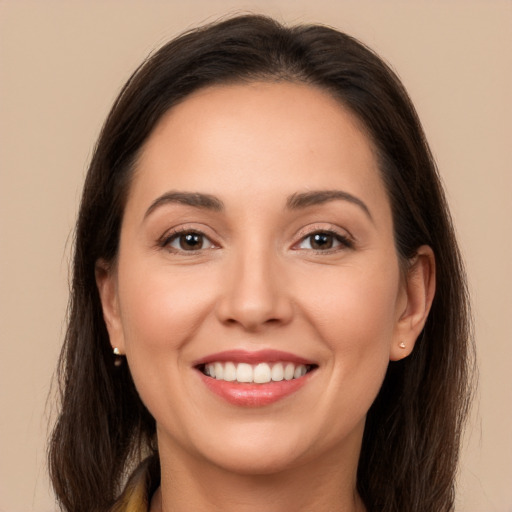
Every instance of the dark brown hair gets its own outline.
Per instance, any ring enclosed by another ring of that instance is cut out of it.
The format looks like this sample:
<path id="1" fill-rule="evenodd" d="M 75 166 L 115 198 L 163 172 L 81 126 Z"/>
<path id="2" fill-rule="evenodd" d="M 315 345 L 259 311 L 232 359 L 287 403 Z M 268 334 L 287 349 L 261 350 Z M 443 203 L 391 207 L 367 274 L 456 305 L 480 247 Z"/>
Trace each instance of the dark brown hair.
<path id="1" fill-rule="evenodd" d="M 359 118 L 374 146 L 392 207 L 396 251 L 404 265 L 424 243 L 432 247 L 437 261 L 436 292 L 429 318 L 411 356 L 399 362 L 391 362 L 380 393 L 368 413 L 358 471 L 358 490 L 369 511 L 388 512 L 441 512 L 453 510 L 455 473 L 462 429 L 468 406 L 472 360 L 470 318 L 464 271 L 438 173 L 415 110 L 398 77 L 375 53 L 353 38 L 330 28 L 316 25 L 285 27 L 267 17 L 247 15 L 235 17 L 185 33 L 150 56 L 134 73 L 120 93 L 102 129 L 85 182 L 75 236 L 73 275 L 68 327 L 59 365 L 61 412 L 48 449 L 51 478 L 62 509 L 73 512 L 106 511 L 112 506 L 129 471 L 146 452 L 158 457 L 155 441 L 155 422 L 139 398 L 126 364 L 115 368 L 95 281 L 95 264 L 100 258 L 110 262 L 116 258 L 124 204 L 138 153 L 162 115 L 194 91 L 215 84 L 257 81 L 289 81 L 310 84 L 328 91 Z"/>

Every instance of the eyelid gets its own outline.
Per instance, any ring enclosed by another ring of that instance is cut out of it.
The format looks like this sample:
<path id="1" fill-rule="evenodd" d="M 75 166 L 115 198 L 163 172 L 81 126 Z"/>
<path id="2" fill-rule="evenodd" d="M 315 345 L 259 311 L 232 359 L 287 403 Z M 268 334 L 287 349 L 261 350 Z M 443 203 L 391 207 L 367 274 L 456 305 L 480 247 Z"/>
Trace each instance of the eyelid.
<path id="1" fill-rule="evenodd" d="M 330 223 L 315 223 L 302 228 L 296 233 L 297 241 L 292 244 L 292 249 L 296 248 L 301 243 L 306 239 L 314 234 L 321 233 L 330 234 L 337 238 L 341 242 L 343 246 L 342 248 L 333 248 L 320 251 L 321 250 L 309 249 L 294 249 L 297 250 L 312 250 L 316 252 L 323 253 L 335 252 L 340 250 L 354 247 L 356 240 L 348 231 Z"/>
<path id="2" fill-rule="evenodd" d="M 219 248 L 221 246 L 210 235 L 206 234 L 206 230 L 195 227 L 184 225 L 179 226 L 168 229 L 157 241 L 157 247 L 166 249 L 165 248 L 172 252 L 183 254 L 187 253 L 192 255 L 197 253 L 203 251 Z M 212 247 L 210 247 L 187 251 L 172 247 L 169 246 L 170 242 L 178 238 L 183 234 L 194 234 L 201 235 L 204 239 L 208 240 Z"/>

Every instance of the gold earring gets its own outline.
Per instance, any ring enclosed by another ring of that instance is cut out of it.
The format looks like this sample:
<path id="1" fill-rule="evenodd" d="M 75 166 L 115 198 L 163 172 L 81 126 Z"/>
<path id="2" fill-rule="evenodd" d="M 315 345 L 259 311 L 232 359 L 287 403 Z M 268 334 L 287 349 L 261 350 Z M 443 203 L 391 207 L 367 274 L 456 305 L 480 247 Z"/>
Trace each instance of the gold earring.
<path id="1" fill-rule="evenodd" d="M 403 342 L 402 341 L 399 345 L 399 346 L 401 349 L 405 349 L 406 348 L 406 344 Z"/>

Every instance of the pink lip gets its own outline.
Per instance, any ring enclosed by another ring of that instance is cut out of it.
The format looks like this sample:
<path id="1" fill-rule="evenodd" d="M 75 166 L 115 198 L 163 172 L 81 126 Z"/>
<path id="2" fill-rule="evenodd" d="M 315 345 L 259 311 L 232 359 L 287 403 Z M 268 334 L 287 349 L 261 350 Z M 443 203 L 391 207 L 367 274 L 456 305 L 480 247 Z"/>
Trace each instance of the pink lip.
<path id="1" fill-rule="evenodd" d="M 307 374 L 300 378 L 287 381 L 286 380 L 264 384 L 253 384 L 230 382 L 219 380 L 206 376 L 202 372 L 198 372 L 200 377 L 209 390 L 233 405 L 244 407 L 259 407 L 271 404 L 291 395 L 297 391 L 308 382 L 313 372 Z"/>
<path id="2" fill-rule="evenodd" d="M 312 365 L 314 362 L 295 355 L 288 352 L 267 349 L 265 350 L 254 351 L 236 350 L 232 350 L 224 351 L 208 355 L 194 362 L 192 366 L 197 366 L 214 362 L 226 362 L 230 361 L 236 363 L 240 363 L 257 364 L 263 362 L 291 362 L 297 364 Z"/>
<path id="3" fill-rule="evenodd" d="M 295 364 L 314 365 L 314 362 L 288 352 L 267 349 L 257 351 L 235 350 L 224 351 L 208 355 L 194 362 L 193 365 L 198 371 L 199 376 L 208 389 L 231 404 L 244 407 L 258 407 L 268 405 L 278 401 L 296 392 L 309 381 L 313 372 L 309 372 L 304 376 L 297 379 L 279 381 L 263 384 L 254 384 L 223 381 L 204 375 L 199 367 L 206 364 L 216 362 L 227 362 L 255 364 L 263 362 L 291 362 Z"/>

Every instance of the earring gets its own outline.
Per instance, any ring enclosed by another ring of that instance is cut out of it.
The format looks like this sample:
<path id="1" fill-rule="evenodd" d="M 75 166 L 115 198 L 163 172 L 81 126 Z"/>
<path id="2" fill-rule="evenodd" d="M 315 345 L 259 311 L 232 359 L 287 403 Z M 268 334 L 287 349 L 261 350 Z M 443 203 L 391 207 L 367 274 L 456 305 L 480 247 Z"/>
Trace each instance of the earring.
<path id="1" fill-rule="evenodd" d="M 406 348 L 406 344 L 403 342 L 402 341 L 399 345 L 399 346 L 401 349 L 405 349 Z"/>
<path id="2" fill-rule="evenodd" d="M 113 353 L 115 357 L 114 360 L 114 366 L 118 367 L 121 366 L 123 361 L 121 356 L 123 355 L 120 351 L 118 347 L 114 347 L 113 349 Z"/>

